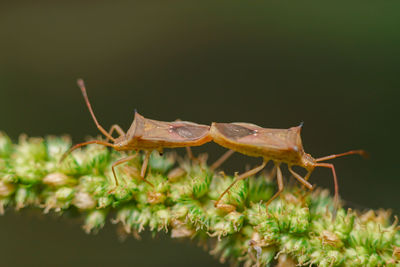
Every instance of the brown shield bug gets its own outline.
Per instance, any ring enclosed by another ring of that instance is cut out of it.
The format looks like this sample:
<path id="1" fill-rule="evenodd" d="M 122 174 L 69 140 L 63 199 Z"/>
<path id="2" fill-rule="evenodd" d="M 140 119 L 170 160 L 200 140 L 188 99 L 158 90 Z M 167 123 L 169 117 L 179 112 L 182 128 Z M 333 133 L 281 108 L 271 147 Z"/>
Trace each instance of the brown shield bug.
<path id="1" fill-rule="evenodd" d="M 164 148 L 172 148 L 198 146 L 211 141 L 212 139 L 209 133 L 210 126 L 198 124 L 192 122 L 182 121 L 166 122 L 148 119 L 144 117 L 135 111 L 135 115 L 134 120 L 126 134 L 119 125 L 113 125 L 108 132 L 99 124 L 95 116 L 88 98 L 83 80 L 79 79 L 78 84 L 81 90 L 87 106 L 92 117 L 97 127 L 103 135 L 107 138 L 106 141 L 98 140 L 94 140 L 78 144 L 69 149 L 62 157 L 61 162 L 69 153 L 78 148 L 90 144 L 98 144 L 110 147 L 119 151 L 129 151 L 133 150 L 140 151 L 145 151 L 145 158 L 142 165 L 140 175 L 142 179 L 151 185 L 153 185 L 145 179 L 145 175 L 151 152 L 157 149 L 161 154 Z M 115 167 L 121 164 L 129 161 L 136 157 L 137 153 L 119 160 L 112 164 L 112 170 L 114 175 L 115 185 L 118 186 L 118 182 L 115 171 Z M 116 130 L 120 137 L 115 138 L 111 135 Z M 113 143 L 109 143 L 110 139 Z"/>
<path id="2" fill-rule="evenodd" d="M 335 189 L 335 206 L 338 207 L 338 184 L 335 169 L 333 164 L 320 162 L 352 154 L 359 154 L 363 156 L 368 154 L 362 150 L 354 150 L 339 154 L 337 154 L 315 159 L 309 154 L 305 153 L 303 148 L 300 134 L 302 126 L 292 127 L 288 129 L 271 129 L 265 128 L 249 123 L 212 123 L 210 131 L 213 141 L 222 146 L 249 156 L 258 157 L 263 157 L 263 164 L 246 172 L 235 178 L 233 182 L 220 196 L 214 206 L 218 206 L 220 200 L 230 189 L 235 183 L 255 174 L 263 169 L 269 161 L 274 161 L 274 172 L 276 172 L 278 187 L 278 192 L 270 198 L 266 204 L 268 206 L 270 202 L 276 198 L 282 192 L 284 188 L 280 163 L 286 163 L 291 174 L 308 189 L 312 190 L 313 186 L 307 181 L 315 167 L 324 167 L 332 169 Z M 292 166 L 299 166 L 305 168 L 307 171 L 305 178 L 293 171 Z"/>

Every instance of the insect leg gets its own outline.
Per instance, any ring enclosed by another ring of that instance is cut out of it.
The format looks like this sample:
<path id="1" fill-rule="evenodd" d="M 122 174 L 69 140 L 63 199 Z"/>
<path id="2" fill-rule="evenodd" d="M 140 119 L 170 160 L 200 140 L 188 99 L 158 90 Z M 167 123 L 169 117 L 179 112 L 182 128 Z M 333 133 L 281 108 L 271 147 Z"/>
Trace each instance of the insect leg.
<path id="1" fill-rule="evenodd" d="M 113 125 L 112 125 L 108 133 L 110 137 L 111 135 L 112 137 L 112 135 L 114 131 L 114 130 L 118 132 L 117 133 L 121 136 L 125 136 L 125 133 L 119 125 L 115 124 Z M 110 139 L 108 136 L 106 140 L 108 142 Z"/>
<path id="2" fill-rule="evenodd" d="M 335 169 L 333 164 L 327 163 L 318 163 L 314 165 L 316 166 L 329 168 L 332 170 L 334 181 L 335 193 L 334 198 L 335 212 L 339 206 L 339 194 L 338 189 L 339 191 L 337 178 L 336 174 Z"/>
<path id="3" fill-rule="evenodd" d="M 119 165 L 129 161 L 133 159 L 137 156 L 137 153 L 136 153 L 133 155 L 129 156 L 125 158 L 123 158 L 117 161 L 112 164 L 112 170 L 114 177 L 116 187 L 117 186 L 119 185 L 118 182 L 117 177 L 115 171 L 115 167 Z"/>
<path id="4" fill-rule="evenodd" d="M 196 156 L 195 158 L 192 152 L 191 147 L 185 147 L 187 152 L 187 154 L 190 160 L 191 159 L 193 161 L 197 160 Z"/>
<path id="5" fill-rule="evenodd" d="M 310 169 L 304 178 L 304 180 L 308 181 L 309 178 L 313 171 L 312 169 L 310 172 Z"/>
<path id="6" fill-rule="evenodd" d="M 266 203 L 266 209 L 270 203 L 281 194 L 284 188 L 282 173 L 280 168 L 279 163 L 275 163 L 275 167 L 277 171 L 277 178 L 278 188 L 278 192 L 275 193 Z"/>
<path id="7" fill-rule="evenodd" d="M 189 158 L 192 162 L 197 162 L 199 164 L 203 163 L 205 160 L 206 162 L 206 158 L 199 156 L 200 157 L 195 157 L 193 154 L 191 147 L 187 147 L 189 146 L 185 147 L 186 149 L 187 154 Z"/>
<path id="8" fill-rule="evenodd" d="M 228 150 L 228 151 L 224 153 L 221 157 L 210 166 L 210 170 L 214 171 L 216 169 L 226 161 L 235 151 L 231 150 Z"/>
<path id="9" fill-rule="evenodd" d="M 235 184 L 239 181 L 247 178 L 253 175 L 254 175 L 260 171 L 266 166 L 267 162 L 267 161 L 264 160 L 262 164 L 260 166 L 253 168 L 253 169 L 246 172 L 235 178 L 235 179 L 229 186 L 219 197 L 214 205 L 216 208 L 222 198 L 232 187 Z"/>
<path id="10" fill-rule="evenodd" d="M 277 169 L 275 165 L 274 168 L 268 173 L 268 177 L 272 178 L 276 176 L 277 172 Z"/>
<path id="11" fill-rule="evenodd" d="M 293 171 L 291 166 L 288 166 L 288 168 L 291 174 L 300 182 L 310 190 L 314 189 L 313 188 L 313 186 L 304 178 L 300 176 L 300 175 Z M 308 172 L 306 176 L 308 180 L 309 175 L 310 177 L 311 172 Z"/>
<path id="12" fill-rule="evenodd" d="M 145 158 L 142 165 L 141 172 L 141 178 L 144 179 L 145 179 L 145 175 L 147 167 L 149 161 L 150 155 L 152 151 L 148 150 L 145 153 Z"/>

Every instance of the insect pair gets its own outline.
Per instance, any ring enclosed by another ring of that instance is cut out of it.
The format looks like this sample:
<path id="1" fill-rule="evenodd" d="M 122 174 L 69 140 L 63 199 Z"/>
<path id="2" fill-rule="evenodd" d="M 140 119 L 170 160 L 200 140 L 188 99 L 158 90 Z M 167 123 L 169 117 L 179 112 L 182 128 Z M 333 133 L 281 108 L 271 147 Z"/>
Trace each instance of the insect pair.
<path id="1" fill-rule="evenodd" d="M 280 167 L 281 163 L 286 163 L 291 174 L 310 191 L 314 187 L 307 181 L 316 166 L 330 168 L 333 174 L 335 190 L 335 203 L 337 208 L 339 198 L 337 177 L 333 164 L 320 162 L 343 156 L 353 154 L 367 155 L 364 150 L 353 150 L 341 154 L 337 154 L 315 159 L 310 155 L 304 152 L 300 134 L 302 125 L 286 129 L 270 129 L 247 123 L 214 123 L 210 126 L 185 121 L 163 122 L 145 118 L 135 111 L 134 121 L 126 133 L 117 125 L 113 125 L 108 132 L 99 124 L 95 116 L 88 98 L 83 80 L 78 80 L 78 85 L 81 90 L 87 106 L 97 127 L 106 137 L 106 141 L 96 140 L 86 142 L 75 145 L 63 155 L 62 160 L 71 152 L 80 147 L 90 144 L 98 144 L 114 148 L 119 151 L 141 150 L 145 152 L 145 157 L 141 168 L 140 177 L 151 185 L 145 178 L 146 171 L 150 155 L 153 150 L 162 152 L 164 148 L 171 148 L 199 146 L 212 140 L 218 144 L 230 150 L 211 166 L 212 171 L 217 168 L 235 151 L 250 156 L 263 158 L 262 164 L 236 177 L 232 184 L 221 194 L 215 204 L 217 206 L 224 195 L 229 192 L 230 188 L 239 181 L 254 175 L 263 169 L 269 161 L 273 161 L 278 184 L 278 191 L 272 198 L 268 200 L 267 205 L 278 196 L 284 189 L 282 174 Z M 133 159 L 137 153 L 112 163 L 112 170 L 116 186 L 118 186 L 115 170 L 117 166 Z M 307 170 L 305 178 L 293 171 L 292 166 L 300 166 Z M 114 130 L 120 135 L 117 139 L 112 136 Z"/>

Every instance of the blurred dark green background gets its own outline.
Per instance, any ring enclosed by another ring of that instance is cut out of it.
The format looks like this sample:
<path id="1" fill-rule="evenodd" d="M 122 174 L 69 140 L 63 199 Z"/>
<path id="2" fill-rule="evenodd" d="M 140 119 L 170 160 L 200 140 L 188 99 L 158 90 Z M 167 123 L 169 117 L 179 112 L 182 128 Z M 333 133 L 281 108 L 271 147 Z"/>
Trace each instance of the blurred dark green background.
<path id="1" fill-rule="evenodd" d="M 115 122 L 127 129 L 132 121 L 135 108 L 146 117 L 169 121 L 177 118 L 201 123 L 243 121 L 273 128 L 288 128 L 304 121 L 303 140 L 306 151 L 316 157 L 362 147 L 371 153 L 370 161 L 355 156 L 335 160 L 342 198 L 355 207 L 390 208 L 399 213 L 399 113 L 400 21 L 398 15 L 399 4 L 393 5 L 388 2 L 371 5 L 364 1 L 346 2 L 230 1 L 74 1 L 62 2 L 41 1 L 0 4 L 0 128 L 16 140 L 21 132 L 36 136 L 68 133 L 79 143 L 85 136 L 98 134 L 76 85 L 76 78 L 85 78 L 92 104 L 101 124 L 106 128 Z M 2 266 L 51 266 L 164 266 L 220 266 L 214 259 L 191 242 L 172 241 L 165 237 L 154 240 L 147 236 L 141 242 L 131 238 L 120 244 L 112 225 L 96 235 L 86 235 L 80 228 L 80 221 L 42 216 L 30 211 L 16 213 L 9 211 L 0 220 L 0 246 Z M 259 160 L 236 155 L 225 165 L 227 172 L 243 171 L 246 163 L 255 165 Z M 311 179 L 313 183 L 332 189 L 332 175 L 328 169 L 316 170 Z M 208 144 L 194 152 L 208 151 L 212 162 L 225 150 L 213 144 Z"/>

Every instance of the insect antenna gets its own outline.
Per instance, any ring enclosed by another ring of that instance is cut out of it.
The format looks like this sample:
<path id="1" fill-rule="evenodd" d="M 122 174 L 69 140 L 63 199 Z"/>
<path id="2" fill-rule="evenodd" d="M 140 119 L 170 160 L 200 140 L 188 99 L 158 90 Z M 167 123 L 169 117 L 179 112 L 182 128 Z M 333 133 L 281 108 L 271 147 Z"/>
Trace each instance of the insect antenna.
<path id="1" fill-rule="evenodd" d="M 77 144 L 72 147 L 62 155 L 59 162 L 62 162 L 66 157 L 69 154 L 73 151 L 80 147 L 85 146 L 91 144 L 98 144 L 110 147 L 114 147 L 115 145 L 113 144 L 98 140 L 94 140 L 86 142 L 85 142 L 78 144 Z"/>
<path id="2" fill-rule="evenodd" d="M 340 157 L 354 154 L 358 154 L 364 157 L 364 158 L 368 158 L 369 156 L 367 152 L 363 150 L 352 150 L 347 152 L 339 154 L 335 154 L 319 158 L 315 159 L 316 162 L 319 162 L 328 160 Z"/>
<path id="3" fill-rule="evenodd" d="M 114 142 L 115 142 L 115 138 L 112 137 L 98 122 L 95 116 L 88 98 L 86 91 L 85 85 L 83 80 L 78 78 L 77 83 L 81 90 L 87 106 L 95 123 L 97 127 L 106 137 Z"/>

